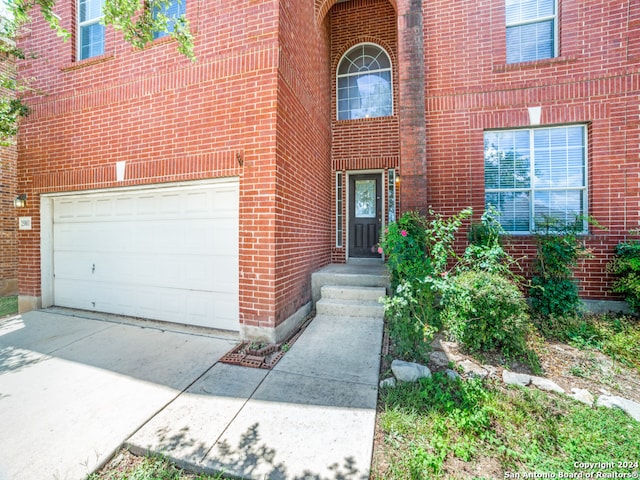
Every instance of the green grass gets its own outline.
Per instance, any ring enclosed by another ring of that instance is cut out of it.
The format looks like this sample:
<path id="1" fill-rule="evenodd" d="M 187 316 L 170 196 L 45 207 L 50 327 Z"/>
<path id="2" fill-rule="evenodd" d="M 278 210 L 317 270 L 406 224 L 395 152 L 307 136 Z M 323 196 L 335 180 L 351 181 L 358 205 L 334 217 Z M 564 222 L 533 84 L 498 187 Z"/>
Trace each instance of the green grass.
<path id="1" fill-rule="evenodd" d="M 224 478 L 222 475 L 213 476 L 204 474 L 196 474 L 188 472 L 179 468 L 168 460 L 157 456 L 142 457 L 138 463 L 134 466 L 127 468 L 125 472 L 107 468 L 101 472 L 90 475 L 86 480 L 220 480 Z"/>
<path id="2" fill-rule="evenodd" d="M 384 437 L 382 448 L 386 466 L 381 470 L 374 465 L 372 479 L 387 479 L 461 478 L 459 471 L 461 464 L 469 471 L 480 470 L 488 463 L 498 469 L 501 477 L 506 472 L 577 472 L 573 462 L 593 462 L 640 461 L 640 425 L 618 409 L 590 408 L 565 397 L 526 388 L 505 388 L 497 383 L 484 386 L 478 381 L 454 381 L 437 373 L 430 379 L 422 379 L 419 383 L 402 385 L 382 391 L 379 421 Z M 637 469 L 616 471 L 631 472 Z"/>
<path id="3" fill-rule="evenodd" d="M 16 314 L 18 311 L 18 296 L 9 296 L 0 298 L 0 318 L 7 315 Z"/>
<path id="4" fill-rule="evenodd" d="M 640 321 L 636 318 L 630 316 L 600 315 L 591 315 L 582 317 L 562 334 L 572 346 L 583 349 L 597 349 L 624 365 L 635 369 L 640 373 Z"/>

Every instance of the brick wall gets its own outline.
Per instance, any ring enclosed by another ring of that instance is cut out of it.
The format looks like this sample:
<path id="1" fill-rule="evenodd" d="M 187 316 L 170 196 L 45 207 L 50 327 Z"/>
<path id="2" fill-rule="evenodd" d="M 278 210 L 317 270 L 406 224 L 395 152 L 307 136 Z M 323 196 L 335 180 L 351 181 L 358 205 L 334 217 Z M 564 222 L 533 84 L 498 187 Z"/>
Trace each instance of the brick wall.
<path id="1" fill-rule="evenodd" d="M 23 77 L 36 77 L 33 86 L 36 90 L 30 99 L 32 113 L 24 123 L 19 143 L 19 190 L 28 193 L 30 200 L 26 214 L 33 217 L 33 231 L 20 233 L 20 293 L 29 296 L 40 296 L 39 194 L 44 193 L 233 176 L 240 177 L 240 319 L 245 325 L 262 324 L 273 326 L 277 315 L 274 309 L 276 282 L 274 267 L 276 255 L 276 121 L 278 72 L 278 13 L 275 2 L 235 2 L 187 0 L 187 15 L 194 29 L 197 62 L 192 63 L 177 53 L 175 42 L 161 38 L 142 51 L 135 50 L 108 28 L 105 56 L 74 63 L 74 40 L 62 43 L 38 17 L 23 40 L 23 47 L 37 54 L 20 66 Z M 63 27 L 73 32 L 73 1 L 58 2 L 56 9 Z M 115 161 L 127 160 L 127 179 L 123 182 L 115 182 Z"/>
<path id="2" fill-rule="evenodd" d="M 29 205 L 23 214 L 33 216 L 33 231 L 19 231 L 19 282 L 22 295 L 40 296 L 39 194 L 229 176 L 240 177 L 240 319 L 247 326 L 275 327 L 309 300 L 309 273 L 330 261 L 344 261 L 345 249 L 335 249 L 335 196 L 330 195 L 335 171 L 399 168 L 411 174 L 410 154 L 400 159 L 403 142 L 412 140 L 399 112 L 399 82 L 412 65 L 402 65 L 398 31 L 412 27 L 407 8 L 422 2 L 375 0 L 292 2 L 235 2 L 187 0 L 187 14 L 195 31 L 197 63 L 192 63 L 175 52 L 175 42 L 162 38 L 141 52 L 133 49 L 108 28 L 105 56 L 75 63 L 74 39 L 64 44 L 38 19 L 22 40 L 23 46 L 37 55 L 20 65 L 24 78 L 35 77 L 30 102 L 33 113 L 25 120 L 19 143 L 18 192 L 29 194 Z M 578 122 L 589 125 L 589 213 L 610 230 L 587 237 L 596 258 L 584 261 L 580 274 L 585 297 L 606 298 L 611 279 L 601 272 L 615 244 L 640 224 L 640 123 L 638 110 L 640 38 L 635 0 L 560 0 L 560 57 L 551 60 L 507 66 L 504 39 L 504 0 L 457 2 L 437 0 L 422 3 L 425 86 L 426 200 L 423 185 L 403 183 L 404 197 L 416 205 L 450 214 L 470 205 L 479 215 L 484 206 L 483 130 L 528 126 L 527 106 L 542 106 L 542 125 Z M 350 47 L 363 41 L 381 44 L 392 57 L 395 115 L 383 119 L 335 121 L 335 72 L 339 59 Z M 65 0 L 55 7 L 63 26 L 73 32 L 75 1 Z M 514 238 L 513 255 L 532 254 L 531 238 Z M 115 161 L 128 161 L 126 181 L 116 182 Z"/>
<path id="3" fill-rule="evenodd" d="M 280 23 L 279 34 L 281 49 L 279 64 L 276 163 L 276 236 L 277 246 L 275 266 L 276 291 L 275 300 L 278 324 L 311 300 L 311 273 L 330 262 L 330 243 L 331 225 L 330 221 L 331 175 L 330 149 L 331 137 L 329 117 L 330 107 L 328 94 L 330 87 L 328 21 L 323 22 L 316 30 L 313 5 L 309 2 L 280 2 Z"/>
<path id="4" fill-rule="evenodd" d="M 332 136 L 331 155 L 333 171 L 368 170 L 380 170 L 399 167 L 399 120 L 397 112 L 398 106 L 398 70 L 396 13 L 392 4 L 386 0 L 355 0 L 350 2 L 337 4 L 328 12 L 331 26 L 331 116 Z M 377 44 L 384 48 L 390 57 L 392 68 L 394 115 L 389 117 L 336 121 L 336 73 L 339 61 L 350 48 L 362 42 L 369 42 Z M 334 248 L 332 256 L 334 262 L 345 262 L 346 248 Z M 347 200 L 345 187 L 343 200 L 345 225 L 344 232 L 346 232 L 346 216 Z M 335 225 L 335 208 L 332 208 L 332 223 Z M 335 226 L 330 241 L 335 245 Z M 335 193 L 331 205 L 335 205 Z M 346 245 L 346 236 L 342 243 Z M 346 174 L 344 180 L 346 186 Z"/>
<path id="5" fill-rule="evenodd" d="M 17 289 L 17 212 L 14 207 L 13 202 L 17 194 L 17 151 L 15 146 L 0 147 L 0 297 L 8 295 L 16 295 Z M 0 69 L 7 73 L 13 72 L 12 59 L 0 57 Z M 4 96 L 10 92 L 3 91 Z"/>
<path id="6" fill-rule="evenodd" d="M 618 241 L 632 238 L 628 233 L 640 225 L 640 133 L 638 101 L 640 86 L 638 13 L 632 7 L 633 0 L 600 0 L 589 2 L 574 0 L 559 0 L 560 56 L 554 59 L 507 65 L 506 58 L 503 0 L 491 0 L 476 2 L 452 2 L 441 0 L 424 3 L 425 45 L 428 203 L 441 212 L 449 214 L 471 205 L 478 216 L 484 206 L 483 133 L 485 129 L 529 126 L 527 107 L 542 106 L 542 125 L 581 123 L 588 125 L 588 212 L 609 230 L 605 232 L 594 231 L 585 239 L 595 258 L 582 261 L 578 274 L 583 296 L 591 299 L 616 298 L 609 293 L 611 279 L 604 269 Z M 529 259 L 534 254 L 531 238 L 512 238 L 514 256 L 528 255 Z"/>

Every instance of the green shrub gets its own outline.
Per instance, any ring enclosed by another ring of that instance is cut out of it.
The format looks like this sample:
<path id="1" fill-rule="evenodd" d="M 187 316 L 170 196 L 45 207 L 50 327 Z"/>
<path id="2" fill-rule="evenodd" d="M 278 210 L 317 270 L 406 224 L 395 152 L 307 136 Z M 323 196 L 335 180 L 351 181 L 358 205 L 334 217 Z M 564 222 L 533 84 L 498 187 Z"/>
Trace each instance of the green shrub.
<path id="1" fill-rule="evenodd" d="M 435 276 L 441 276 L 446 272 L 450 259 L 457 257 L 453 249 L 456 234 L 465 219 L 471 217 L 472 213 L 472 208 L 465 208 L 457 214 L 447 218 L 430 210 L 431 218 L 428 223 L 425 233 L 427 254 L 427 258 L 430 265 L 430 273 Z"/>
<path id="2" fill-rule="evenodd" d="M 545 225 L 545 230 L 536 233 L 537 254 L 533 266 L 533 274 L 530 292 L 531 306 L 539 323 L 547 323 L 551 317 L 560 318 L 578 314 L 581 304 L 576 283 L 574 279 L 573 270 L 577 265 L 578 259 L 591 256 L 579 236 L 583 229 L 583 222 L 578 219 L 572 224 L 561 224 L 551 218 Z"/>
<path id="3" fill-rule="evenodd" d="M 438 328 L 437 323 L 438 314 L 436 308 L 435 292 L 431 284 L 425 280 L 415 279 L 411 281 L 404 281 L 397 286 L 392 297 L 383 297 L 382 301 L 384 305 L 386 319 L 390 337 L 394 342 L 395 353 L 406 360 L 422 361 L 426 359 L 429 349 L 430 342 Z"/>
<path id="4" fill-rule="evenodd" d="M 439 299 L 442 287 L 447 285 L 446 269 L 450 258 L 454 255 L 453 246 L 455 235 L 463 220 L 471 215 L 471 210 L 467 209 L 454 216 L 446 218 L 432 212 L 429 220 L 417 212 L 407 212 L 396 222 L 390 224 L 380 239 L 380 249 L 385 255 L 394 293 L 392 297 L 383 300 L 390 337 L 394 343 L 396 353 L 408 360 L 424 360 L 429 349 L 429 344 L 433 334 L 440 328 L 439 315 Z"/>
<path id="5" fill-rule="evenodd" d="M 608 270 L 620 276 L 613 284 L 612 289 L 614 292 L 623 294 L 631 310 L 636 313 L 640 313 L 640 242 L 635 241 L 627 243 L 621 243 L 616 246 L 615 250 L 616 258 L 607 266 Z"/>
<path id="6" fill-rule="evenodd" d="M 487 352 L 497 349 L 507 356 L 520 356 L 526 353 L 526 339 L 529 328 L 527 305 L 521 292 L 510 280 L 496 273 L 469 270 L 458 275 L 453 279 L 452 287 L 443 298 L 442 320 L 444 327 L 452 338 L 459 342 L 470 352 Z"/>
<path id="7" fill-rule="evenodd" d="M 524 279 L 514 273 L 513 267 L 519 268 L 518 263 L 508 254 L 503 245 L 503 241 L 505 232 L 499 221 L 499 213 L 491 206 L 490 209 L 484 212 L 479 223 L 471 223 L 467 237 L 469 242 L 457 271 L 477 270 L 500 274 L 510 278 L 520 284 Z"/>
<path id="8" fill-rule="evenodd" d="M 391 279 L 392 288 L 394 289 L 404 281 L 411 281 L 415 279 L 424 278 L 429 272 L 429 266 L 426 255 L 426 235 L 427 221 L 425 217 L 418 212 L 405 212 L 398 221 L 389 224 L 379 242 L 380 251 L 384 253 Z"/>
<path id="9" fill-rule="evenodd" d="M 574 316 L 578 314 L 581 303 L 578 292 L 578 287 L 574 280 L 570 278 L 556 277 L 534 276 L 532 279 L 530 292 L 531 298 L 531 306 L 536 313 L 548 319 L 570 316 Z"/>

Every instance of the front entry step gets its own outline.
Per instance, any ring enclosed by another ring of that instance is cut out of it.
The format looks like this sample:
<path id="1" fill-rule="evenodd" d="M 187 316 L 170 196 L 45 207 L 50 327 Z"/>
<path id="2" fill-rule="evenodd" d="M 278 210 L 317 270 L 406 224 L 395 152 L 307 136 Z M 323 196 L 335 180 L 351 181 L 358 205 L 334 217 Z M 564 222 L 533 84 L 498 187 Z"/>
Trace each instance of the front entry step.
<path id="1" fill-rule="evenodd" d="M 351 300 L 371 301 L 378 302 L 379 298 L 386 296 L 386 287 L 364 287 L 344 285 L 326 285 L 321 288 L 321 299 L 328 299 Z"/>
<path id="2" fill-rule="evenodd" d="M 326 316 L 349 317 L 384 318 L 384 308 L 380 301 L 380 297 L 385 297 L 389 286 L 389 277 L 385 265 L 381 263 L 376 265 L 330 265 L 312 275 L 312 290 L 317 314 Z"/>
<path id="3" fill-rule="evenodd" d="M 326 285 L 321 288 L 321 298 L 316 304 L 316 309 L 317 313 L 329 316 L 352 317 L 384 318 L 384 308 L 378 300 L 386 295 L 386 288 L 380 287 L 342 286 Z"/>

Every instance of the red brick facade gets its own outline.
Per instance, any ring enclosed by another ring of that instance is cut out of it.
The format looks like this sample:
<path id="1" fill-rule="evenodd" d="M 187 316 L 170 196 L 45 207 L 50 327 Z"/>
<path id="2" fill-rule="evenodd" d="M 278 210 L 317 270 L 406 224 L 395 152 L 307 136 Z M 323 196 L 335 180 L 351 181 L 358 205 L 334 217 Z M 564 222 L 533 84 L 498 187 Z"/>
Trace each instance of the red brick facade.
<path id="1" fill-rule="evenodd" d="M 329 14 L 331 34 L 331 123 L 332 135 L 331 156 L 332 172 L 341 171 L 345 182 L 347 172 L 361 170 L 387 172 L 389 168 L 398 168 L 400 159 L 398 101 L 397 21 L 394 7 L 387 0 L 359 0 L 351 2 L 338 4 L 331 9 Z M 392 69 L 394 116 L 353 120 L 336 120 L 336 85 L 335 76 L 339 61 L 349 49 L 360 43 L 373 43 L 383 47 L 391 59 Z M 343 191 L 343 204 L 345 211 L 343 217 L 343 238 L 341 247 L 334 247 L 332 258 L 334 262 L 345 263 L 347 252 L 347 237 L 346 210 L 347 200 L 345 187 Z M 336 218 L 334 208 L 332 220 L 335 226 Z M 335 246 L 335 234 L 331 238 Z"/>
<path id="2" fill-rule="evenodd" d="M 17 194 L 17 151 L 14 145 L 0 147 L 0 297 L 18 294 L 17 270 L 18 266 L 17 247 L 17 218 L 19 211 L 14 208 L 14 200 Z M 12 64 L 5 63 L 11 60 L 0 58 L 0 68 L 10 73 L 15 70 Z"/>
<path id="3" fill-rule="evenodd" d="M 588 213 L 609 230 L 603 231 L 594 230 L 585 239 L 595 255 L 592 259 L 583 261 L 578 273 L 583 297 L 593 299 L 614 298 L 609 291 L 611 278 L 605 273 L 605 266 L 612 256 L 614 246 L 640 225 L 640 131 L 639 115 L 640 75 L 638 52 L 640 12 L 635 1 L 612 1 L 582 2 L 574 0 L 559 0 L 559 56 L 553 59 L 507 65 L 504 23 L 504 0 L 485 2 L 466 2 L 463 9 L 458 3 L 444 1 L 424 2 L 425 42 L 428 201 L 438 212 L 451 213 L 471 205 L 477 213 L 484 208 L 483 133 L 485 129 L 521 127 L 529 125 L 528 107 L 542 107 L 541 125 L 584 124 L 588 126 Z M 513 237 L 514 255 L 532 257 L 534 252 L 530 238 Z"/>
<path id="4" fill-rule="evenodd" d="M 615 244 L 640 224 L 640 126 L 638 104 L 640 85 L 640 14 L 633 0 L 559 0 L 559 58 L 518 64 L 506 64 L 504 0 L 468 2 L 397 0 L 323 0 L 290 2 L 187 0 L 187 14 L 195 33 L 197 62 L 191 63 L 176 53 L 174 42 L 162 38 L 140 52 L 127 45 L 118 34 L 107 28 L 105 56 L 75 62 L 74 39 L 64 44 L 38 19 L 23 40 L 23 46 L 39 55 L 20 66 L 23 77 L 36 77 L 31 114 L 24 122 L 19 143 L 19 189 L 31 198 L 26 214 L 33 218 L 33 230 L 19 232 L 19 279 L 21 296 L 38 299 L 41 295 L 39 194 L 234 176 L 240 181 L 240 322 L 246 328 L 275 329 L 310 302 L 310 274 L 328 262 L 346 262 L 346 248 L 336 247 L 335 174 L 363 170 L 385 173 L 395 168 L 401 177 L 400 209 L 429 208 L 449 214 L 471 205 L 478 214 L 484 208 L 483 133 L 486 129 L 528 126 L 528 107 L 542 107 L 542 126 L 579 122 L 588 126 L 588 212 L 610 230 L 587 237 L 596 257 L 585 262 L 580 273 L 585 298 L 612 298 L 608 292 L 611 280 L 603 270 Z M 344 52 L 361 42 L 377 43 L 387 51 L 392 63 L 394 113 L 390 117 L 336 121 L 336 68 Z M 55 7 L 64 27 L 74 32 L 76 1 L 64 0 Z M 531 238 L 517 237 L 514 254 L 531 253 Z M 115 161 L 127 161 L 127 179 L 116 182 Z"/>

